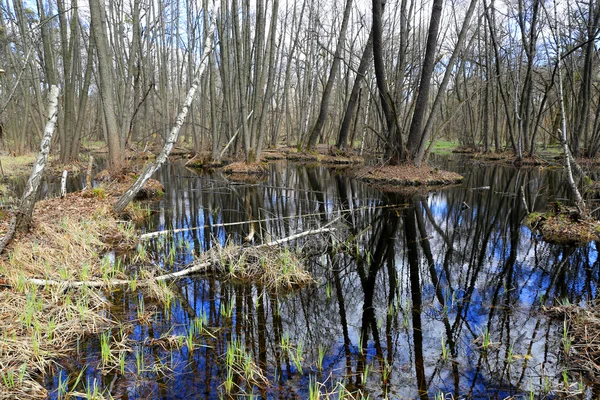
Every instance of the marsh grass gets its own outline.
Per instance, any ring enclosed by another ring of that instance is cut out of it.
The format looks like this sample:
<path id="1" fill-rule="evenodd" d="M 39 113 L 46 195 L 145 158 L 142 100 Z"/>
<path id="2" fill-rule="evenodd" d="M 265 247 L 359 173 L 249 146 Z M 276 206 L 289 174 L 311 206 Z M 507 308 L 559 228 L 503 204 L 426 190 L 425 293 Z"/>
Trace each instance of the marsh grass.
<path id="1" fill-rule="evenodd" d="M 109 270 L 101 255 L 109 250 L 117 248 L 131 248 L 135 240 L 133 229 L 126 224 L 118 223 L 110 211 L 110 204 L 70 193 L 65 200 L 56 198 L 42 201 L 36 208 L 38 212 L 34 213 L 32 230 L 11 244 L 6 258 L 0 262 L 0 274 L 4 275 L 11 284 L 16 285 L 20 277 L 43 277 L 49 279 L 68 279 L 79 280 L 109 278 L 124 276 L 115 263 Z"/>
<path id="2" fill-rule="evenodd" d="M 100 338 L 102 345 L 102 369 L 116 369 L 119 364 L 120 353 L 126 350 L 126 337 L 107 333 L 107 329 L 115 327 L 115 322 L 110 319 L 109 305 L 100 292 L 85 288 L 67 290 L 57 287 L 38 287 L 28 283 L 27 278 L 42 278 L 68 281 L 73 280 L 104 280 L 126 277 L 122 264 L 115 258 L 106 256 L 107 252 L 117 248 L 130 248 L 134 242 L 134 234 L 131 225 L 119 223 L 110 210 L 110 200 L 79 192 L 68 194 L 65 199 L 53 198 L 38 202 L 33 218 L 33 225 L 30 231 L 17 237 L 0 259 L 0 276 L 10 289 L 0 291 L 0 399 L 36 399 L 48 397 L 39 379 L 54 367 L 56 360 L 73 355 L 79 343 L 88 336 L 104 333 Z M 88 394 L 97 397 L 101 395 L 92 385 L 88 387 Z"/>
<path id="3" fill-rule="evenodd" d="M 72 355 L 75 344 L 87 335 L 96 334 L 113 326 L 113 322 L 104 316 L 108 305 L 100 296 L 91 291 L 83 290 L 64 293 L 57 291 L 48 291 L 34 287 L 22 286 L 19 291 L 0 291 L 0 312 L 3 330 L 0 336 L 0 399 L 38 399 L 47 397 L 46 391 L 38 382 L 38 377 L 53 366 L 55 359 Z"/>
<path id="4" fill-rule="evenodd" d="M 229 279 L 245 282 L 257 282 L 263 284 L 268 289 L 276 291 L 283 290 L 290 290 L 314 283 L 313 278 L 306 270 L 299 254 L 287 247 L 242 247 L 231 244 L 224 246 L 214 245 L 212 249 L 201 257 L 200 262 L 210 262 L 215 270 Z"/>
<path id="5" fill-rule="evenodd" d="M 254 388 L 265 390 L 271 386 L 271 383 L 263 373 L 262 369 L 257 365 L 252 356 L 246 349 L 245 345 L 241 341 L 233 340 L 227 343 L 225 357 L 226 377 L 220 387 L 223 392 L 228 396 L 235 396 L 252 395 Z"/>
<path id="6" fill-rule="evenodd" d="M 583 391 L 580 384 L 582 373 L 586 378 L 586 384 L 593 386 L 600 385 L 600 375 L 598 363 L 600 356 L 600 307 L 596 301 L 585 307 L 566 303 L 544 309 L 546 313 L 555 318 L 561 327 L 562 353 L 564 357 L 565 368 L 562 372 L 562 379 L 563 389 L 570 395 Z"/>

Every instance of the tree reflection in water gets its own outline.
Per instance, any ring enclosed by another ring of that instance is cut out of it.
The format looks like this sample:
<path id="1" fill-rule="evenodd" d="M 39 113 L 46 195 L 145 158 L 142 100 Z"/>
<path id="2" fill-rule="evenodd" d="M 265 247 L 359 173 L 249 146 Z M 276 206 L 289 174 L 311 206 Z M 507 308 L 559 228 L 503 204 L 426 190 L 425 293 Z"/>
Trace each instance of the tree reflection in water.
<path id="1" fill-rule="evenodd" d="M 221 282 L 204 275 L 174 284 L 175 298 L 167 308 L 142 292 L 112 293 L 114 316 L 135 322 L 141 297 L 147 309 L 155 309 L 155 319 L 150 325 L 136 324 L 131 336 L 148 365 L 166 364 L 168 374 L 149 370 L 143 374 L 101 374 L 97 368 L 87 368 L 87 376 L 111 388 L 112 396 L 166 398 L 220 398 L 228 372 L 223 359 L 229 346 L 236 342 L 272 382 L 269 388 L 257 388 L 242 375 L 233 377 L 237 391 L 269 398 L 308 398 L 309 382 L 323 382 L 322 390 L 339 390 L 338 381 L 349 390 L 360 390 L 374 398 L 427 398 L 442 392 L 456 397 L 499 398 L 562 388 L 562 324 L 550 321 L 540 309 L 563 299 L 576 303 L 597 297 L 598 263 L 596 243 L 576 249 L 540 243 L 522 223 L 525 213 L 520 191 L 522 187 L 530 209 L 542 209 L 550 197 L 564 197 L 557 172 L 496 166 L 484 167 L 443 166 L 465 174 L 465 185 L 425 194 L 382 193 L 326 168 L 274 165 L 267 183 L 251 185 L 230 185 L 214 174 L 198 176 L 175 163 L 159 173 L 167 191 L 148 230 L 200 227 L 152 243 L 156 255 L 178 242 L 186 245 L 177 248 L 175 268 L 191 261 L 194 253 L 206 250 L 215 242 L 240 241 L 254 231 L 254 243 L 285 236 L 341 218 L 336 234 L 326 244 L 327 250 L 310 256 L 305 262 L 318 283 L 301 291 L 275 294 L 261 286 Z M 148 344 L 148 339 L 168 334 L 184 335 L 195 319 L 204 317 L 214 337 L 197 338 L 195 350 L 168 351 Z M 98 359 L 99 345 L 93 338 L 82 349 L 90 366 Z M 214 225 L 252 219 L 254 223 L 228 227 Z M 135 357 L 127 358 L 128 370 L 134 371 Z M 55 379 L 47 387 L 55 388 Z"/>

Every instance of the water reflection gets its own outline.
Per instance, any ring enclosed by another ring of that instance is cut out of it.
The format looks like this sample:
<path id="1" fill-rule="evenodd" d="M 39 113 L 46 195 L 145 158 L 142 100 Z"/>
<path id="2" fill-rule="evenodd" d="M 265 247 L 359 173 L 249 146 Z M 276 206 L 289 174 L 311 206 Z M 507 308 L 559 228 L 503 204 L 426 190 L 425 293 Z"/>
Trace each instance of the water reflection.
<path id="1" fill-rule="evenodd" d="M 274 163 L 268 182 L 259 184 L 230 184 L 218 173 L 198 175 L 175 163 L 159 173 L 167 191 L 146 230 L 190 228 L 151 243 L 155 254 L 175 253 L 174 259 L 158 258 L 165 268 L 180 268 L 216 242 L 258 243 L 290 235 L 340 218 L 336 234 L 328 239 L 327 250 L 306 258 L 307 267 L 319 283 L 295 293 L 276 295 L 260 285 L 242 285 L 201 276 L 179 281 L 171 288 L 176 295 L 167 307 L 146 293 L 112 292 L 113 314 L 133 326 L 129 336 L 135 343 L 134 352 L 127 356 L 124 374 L 115 370 L 103 375 L 98 368 L 99 341 L 89 339 L 82 350 L 87 379 L 121 398 L 217 398 L 224 396 L 228 379 L 236 392 L 264 398 L 308 398 L 310 387 L 326 391 L 340 391 L 339 381 L 349 391 L 359 391 L 373 398 L 428 398 L 440 393 L 473 398 L 499 398 L 564 388 L 561 360 L 562 323 L 550 322 L 541 308 L 559 301 L 581 302 L 597 297 L 598 263 L 596 242 L 581 248 L 568 248 L 541 243 L 522 223 L 526 205 L 531 209 L 542 209 L 551 197 L 564 197 L 558 172 L 493 166 L 486 168 L 444 165 L 467 175 L 464 186 L 423 194 L 382 193 L 358 183 L 341 172 Z M 271 382 L 268 386 L 226 368 L 228 348 L 243 354 Z M 200 320 L 211 334 L 194 336 L 193 343 L 174 350 L 154 344 L 165 335 L 188 335 Z M 81 367 L 82 363 L 63 369 L 61 377 Z M 58 373 L 47 387 L 57 389 Z M 151 312 L 153 320 L 142 318 Z M 310 248 L 310 238 L 302 243 Z"/>

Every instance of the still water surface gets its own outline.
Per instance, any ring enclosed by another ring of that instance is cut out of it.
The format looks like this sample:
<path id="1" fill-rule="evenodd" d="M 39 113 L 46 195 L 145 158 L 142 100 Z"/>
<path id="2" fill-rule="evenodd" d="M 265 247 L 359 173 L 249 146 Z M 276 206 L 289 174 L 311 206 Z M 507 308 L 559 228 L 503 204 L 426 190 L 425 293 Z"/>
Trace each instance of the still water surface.
<path id="1" fill-rule="evenodd" d="M 93 383 L 115 398 L 213 399 L 224 397 L 229 373 L 236 394 L 261 398 L 309 398 L 309 387 L 318 387 L 322 392 L 340 392 L 340 381 L 350 390 L 360 389 L 371 398 L 433 398 L 441 393 L 459 398 L 502 398 L 534 395 L 560 397 L 554 390 L 563 387 L 563 322 L 548 319 L 541 307 L 561 302 L 580 303 L 597 298 L 598 270 L 597 243 L 575 249 L 544 243 L 522 223 L 526 213 L 520 191 L 522 187 L 531 210 L 542 210 L 548 202 L 566 195 L 558 171 L 494 166 L 473 166 L 454 160 L 436 160 L 441 167 L 462 173 L 466 179 L 463 185 L 423 194 L 381 193 L 333 169 L 270 163 L 269 179 L 259 184 L 231 184 L 221 174 L 196 173 L 175 162 L 163 168 L 157 177 L 165 186 L 166 196 L 150 207 L 155 211 L 144 229 L 148 231 L 183 228 L 197 228 L 154 240 L 148 247 L 160 265 L 179 270 L 215 243 L 240 243 L 254 228 L 256 244 L 324 225 L 337 218 L 336 231 L 325 248 L 310 238 L 295 243 L 307 252 L 306 266 L 318 284 L 289 293 L 275 294 L 261 286 L 215 280 L 209 276 L 196 276 L 173 283 L 174 298 L 167 306 L 140 290 L 108 294 L 114 318 L 130 322 L 134 351 L 127 356 L 123 375 L 117 370 L 102 373 L 99 339 L 82 341 L 79 359 L 67 361 L 47 384 L 56 399 L 59 383 L 86 367 L 83 382 Z M 269 381 L 269 385 L 256 385 L 226 368 L 227 348 L 239 349 Z M 200 319 L 213 335 L 196 335 L 193 350 L 186 343 L 179 349 L 166 348 L 151 340 L 170 335 L 186 336 Z M 263 219 L 251 225 L 215 226 L 223 223 Z M 153 314 L 151 322 L 139 317 Z"/>

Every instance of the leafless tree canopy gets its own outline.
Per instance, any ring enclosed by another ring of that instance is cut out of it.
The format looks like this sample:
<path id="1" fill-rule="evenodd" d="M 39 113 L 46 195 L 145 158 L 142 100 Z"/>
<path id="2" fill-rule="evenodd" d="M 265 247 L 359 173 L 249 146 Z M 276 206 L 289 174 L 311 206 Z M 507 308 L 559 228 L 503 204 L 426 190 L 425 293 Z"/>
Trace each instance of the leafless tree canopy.
<path id="1" fill-rule="evenodd" d="M 211 17 L 209 10 L 215 10 L 216 28 L 211 34 L 214 45 L 198 88 L 199 94 L 181 128 L 180 142 L 219 161 L 228 142 L 227 152 L 249 162 L 259 160 L 263 148 L 284 145 L 312 149 L 320 143 L 346 151 L 362 148 L 381 154 L 391 163 L 412 162 L 419 166 L 426 160 L 430 143 L 443 138 L 482 152 L 510 150 L 517 158 L 534 156 L 545 145 L 566 141 L 573 157 L 595 157 L 600 149 L 600 94 L 599 55 L 600 5 L 597 1 L 483 0 L 414 0 L 332 1 L 226 0 L 187 0 L 157 1 L 135 0 L 101 1 L 38 0 L 31 2 L 0 0 L 0 124 L 2 128 L 2 150 L 17 154 L 37 148 L 46 117 L 45 100 L 52 84 L 61 88 L 56 149 L 63 163 L 77 159 L 82 140 L 105 142 L 111 166 L 120 166 L 126 150 L 163 145 L 195 80 L 195 72 L 203 59 Z"/>

